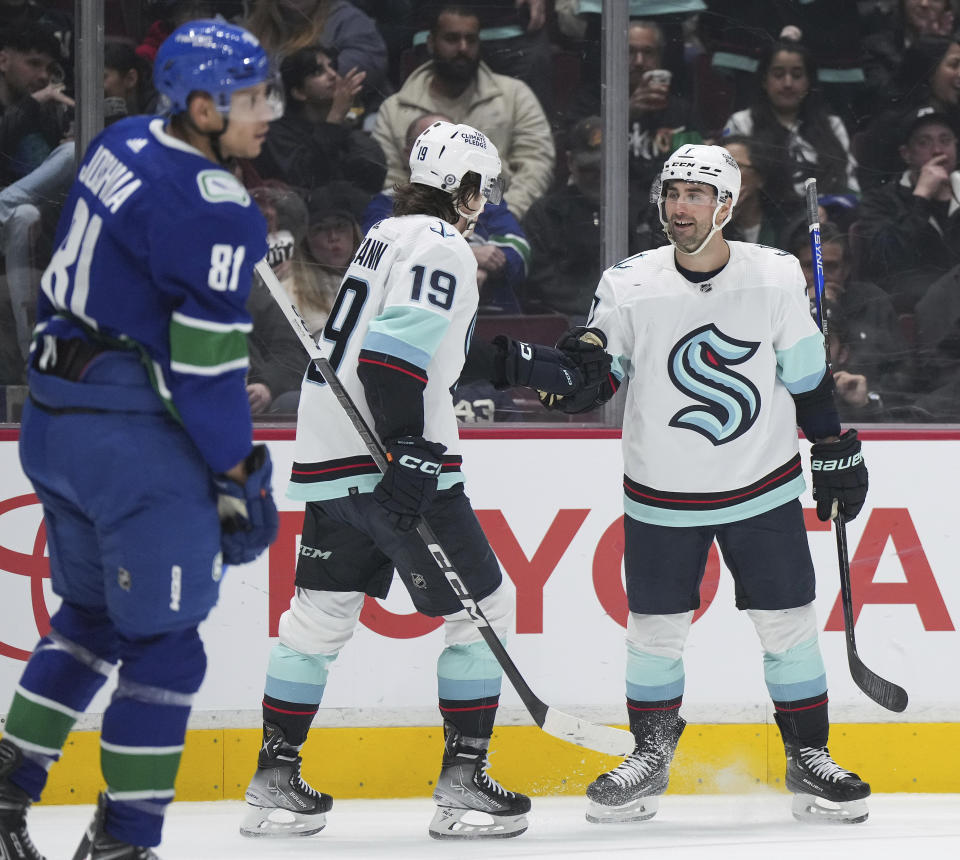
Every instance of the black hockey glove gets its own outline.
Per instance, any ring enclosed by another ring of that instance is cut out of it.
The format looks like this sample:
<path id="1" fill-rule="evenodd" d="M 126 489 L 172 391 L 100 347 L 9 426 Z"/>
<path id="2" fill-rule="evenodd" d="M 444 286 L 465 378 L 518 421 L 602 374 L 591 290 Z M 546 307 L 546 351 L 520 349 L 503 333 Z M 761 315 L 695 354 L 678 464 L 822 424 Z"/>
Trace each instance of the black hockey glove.
<path id="1" fill-rule="evenodd" d="M 516 341 L 504 335 L 498 335 L 492 343 L 496 351 L 494 358 L 494 374 L 491 381 L 498 390 L 515 385 L 524 386 L 556 394 L 569 394 L 579 390 L 583 385 L 582 375 L 566 355 L 556 348 Z"/>
<path id="2" fill-rule="evenodd" d="M 865 501 L 868 485 L 868 474 L 861 451 L 861 445 L 856 430 L 847 430 L 837 441 L 814 443 L 811 448 L 812 494 L 817 503 L 817 517 L 822 521 L 831 520 L 836 513 L 835 505 L 847 520 L 852 520 L 858 515 Z"/>
<path id="3" fill-rule="evenodd" d="M 616 391 L 619 384 L 611 372 L 612 357 L 605 351 L 607 339 L 600 329 L 577 326 L 565 333 L 557 343 L 557 347 L 575 364 L 585 382 L 581 390 L 570 396 L 562 396 L 543 391 L 538 392 L 542 404 L 549 410 L 559 410 L 569 414 L 574 414 L 591 410 L 598 407 L 610 399 Z"/>
<path id="4" fill-rule="evenodd" d="M 435 496 L 442 463 L 442 456 L 446 449 L 444 445 L 428 441 L 421 437 L 404 436 L 386 444 L 388 467 L 373 493 L 374 498 L 384 509 L 388 517 L 398 532 L 407 532 L 416 528 L 422 515 L 429 507 Z"/>
<path id="5" fill-rule="evenodd" d="M 278 516 L 271 489 L 272 464 L 268 450 L 265 445 L 255 445 L 245 462 L 247 478 L 243 486 L 223 475 L 215 475 L 214 480 L 218 497 L 218 513 L 221 523 L 221 546 L 223 561 L 228 564 L 243 564 L 254 560 L 274 541 L 278 528 Z"/>

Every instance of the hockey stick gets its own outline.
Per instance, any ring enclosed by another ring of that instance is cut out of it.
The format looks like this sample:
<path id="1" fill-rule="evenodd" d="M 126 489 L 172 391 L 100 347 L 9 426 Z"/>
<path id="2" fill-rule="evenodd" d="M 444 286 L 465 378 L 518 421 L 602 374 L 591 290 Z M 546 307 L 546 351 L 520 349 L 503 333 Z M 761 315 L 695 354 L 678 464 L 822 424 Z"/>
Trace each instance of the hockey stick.
<path id="1" fill-rule="evenodd" d="M 471 594 L 425 519 L 421 518 L 416 531 L 511 683 L 536 724 L 547 733 L 562 740 L 606 754 L 624 756 L 634 751 L 635 740 L 631 732 L 604 725 L 599 725 L 562 712 L 546 704 L 534 694 Z M 294 304 L 290 300 L 265 259 L 256 265 L 256 270 L 279 306 L 313 362 L 353 425 L 380 471 L 384 472 L 388 465 L 383 449 L 310 333 Z"/>
<path id="2" fill-rule="evenodd" d="M 855 640 L 853 602 L 845 517 L 842 510 L 837 512 L 834 520 L 840 581 L 840 590 L 849 670 L 856 685 L 871 699 L 886 709 L 901 713 L 907 706 L 908 698 L 906 691 L 897 685 L 879 676 L 867 667 L 859 657 Z M 828 336 L 828 321 L 822 311 L 824 286 L 816 178 L 810 178 L 805 181 L 805 194 L 811 245 L 817 319 L 824 337 L 827 362 L 830 366 L 830 352 Z"/>

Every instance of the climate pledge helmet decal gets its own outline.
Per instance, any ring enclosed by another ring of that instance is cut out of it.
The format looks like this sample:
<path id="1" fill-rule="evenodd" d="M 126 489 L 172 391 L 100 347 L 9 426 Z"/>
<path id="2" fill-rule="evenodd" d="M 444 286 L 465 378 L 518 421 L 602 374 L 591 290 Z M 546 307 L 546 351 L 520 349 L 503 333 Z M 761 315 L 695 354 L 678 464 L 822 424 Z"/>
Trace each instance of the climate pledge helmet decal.
<path id="1" fill-rule="evenodd" d="M 733 339 L 724 334 L 711 323 L 695 330 L 684 336 L 670 351 L 668 370 L 672 383 L 681 391 L 700 403 L 680 410 L 670 420 L 670 426 L 692 430 L 704 436 L 716 446 L 732 441 L 747 432 L 756 420 L 760 407 L 759 391 L 750 380 L 729 368 L 745 362 L 755 354 L 761 344 Z"/>

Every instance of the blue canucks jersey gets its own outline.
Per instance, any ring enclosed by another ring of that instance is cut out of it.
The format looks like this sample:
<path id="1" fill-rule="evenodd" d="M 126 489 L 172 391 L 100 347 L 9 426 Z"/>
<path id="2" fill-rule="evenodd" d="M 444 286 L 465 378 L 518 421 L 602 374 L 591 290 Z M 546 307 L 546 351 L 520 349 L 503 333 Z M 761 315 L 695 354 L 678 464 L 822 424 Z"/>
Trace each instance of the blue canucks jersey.
<path id="1" fill-rule="evenodd" d="M 110 126 L 91 143 L 63 211 L 55 239 L 55 250 L 42 278 L 35 340 L 45 334 L 83 336 L 108 346 L 136 349 L 149 372 L 156 392 L 184 427 L 211 468 L 218 473 L 236 464 L 249 453 L 252 427 L 245 383 L 248 361 L 246 337 L 252 323 L 245 308 L 255 263 L 266 254 L 266 223 L 250 195 L 234 176 L 185 143 L 165 133 L 161 118 L 133 117 Z"/>

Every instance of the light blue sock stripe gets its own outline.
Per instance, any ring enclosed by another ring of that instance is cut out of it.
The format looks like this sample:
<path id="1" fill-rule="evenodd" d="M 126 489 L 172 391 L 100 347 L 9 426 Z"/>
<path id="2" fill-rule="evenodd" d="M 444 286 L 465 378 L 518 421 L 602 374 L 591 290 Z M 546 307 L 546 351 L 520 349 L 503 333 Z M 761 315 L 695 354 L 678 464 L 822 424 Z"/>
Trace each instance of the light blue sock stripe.
<path id="1" fill-rule="evenodd" d="M 325 685 L 319 685 L 286 681 L 273 678 L 268 675 L 265 684 L 265 695 L 288 702 L 319 705 L 322 700 Z"/>
<path id="2" fill-rule="evenodd" d="M 459 700 L 466 701 L 499 696 L 501 691 L 501 678 L 473 680 L 457 680 L 438 677 L 438 697 L 445 700 Z"/>
<path id="3" fill-rule="evenodd" d="M 639 701 L 661 701 L 682 696 L 684 689 L 685 674 L 682 658 L 673 659 L 642 651 L 627 643 L 626 681 L 627 697 Z"/>
<path id="4" fill-rule="evenodd" d="M 827 688 L 825 669 L 817 638 L 815 637 L 783 652 L 776 653 L 764 652 L 764 676 L 771 698 L 777 701 L 796 701 L 825 693 Z"/>
<path id="5" fill-rule="evenodd" d="M 304 654 L 279 643 L 271 651 L 267 674 L 265 692 L 269 696 L 287 701 L 309 704 L 319 704 L 323 694 L 330 664 L 335 660 L 337 655 Z"/>
<path id="6" fill-rule="evenodd" d="M 464 645 L 447 646 L 440 655 L 437 666 L 439 697 L 444 699 L 465 700 L 497 696 L 501 691 L 502 670 L 485 642 L 481 641 Z"/>

